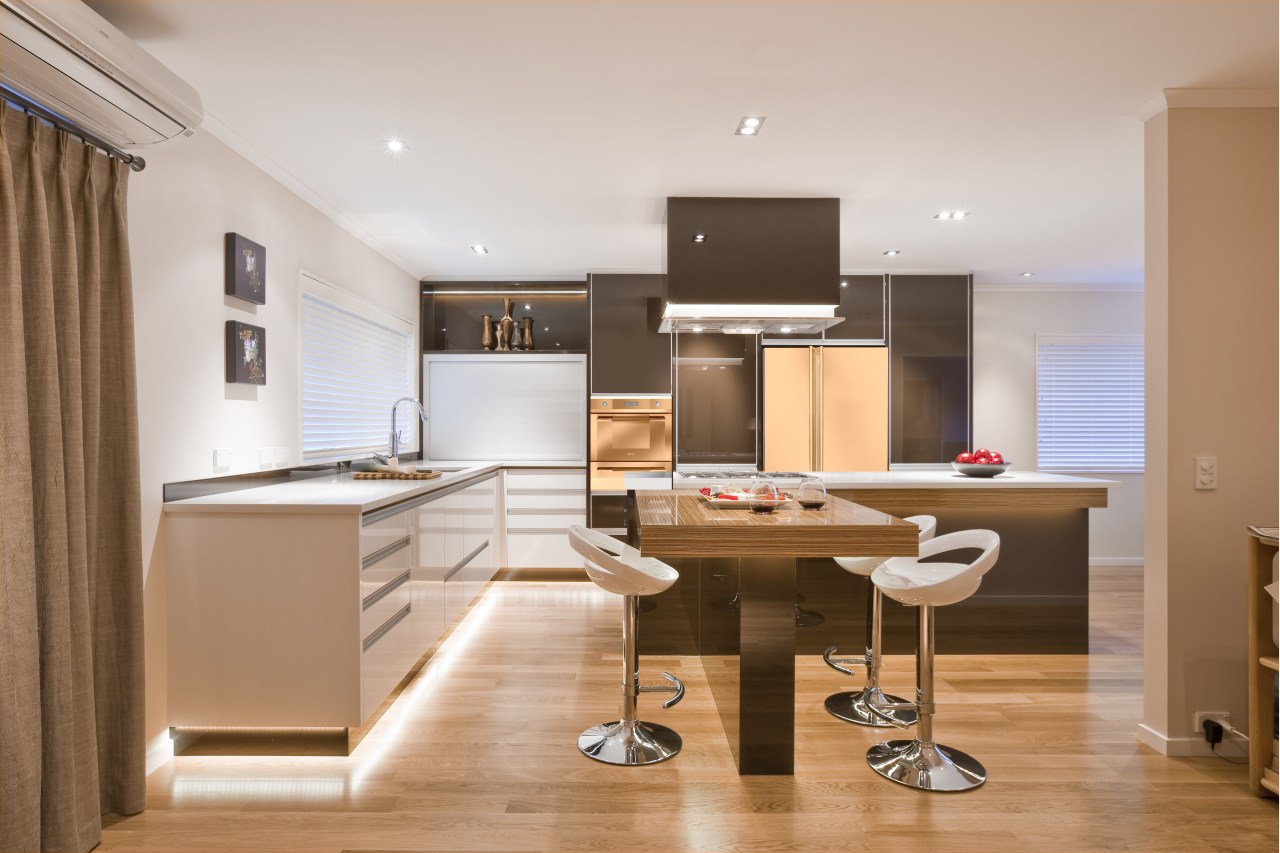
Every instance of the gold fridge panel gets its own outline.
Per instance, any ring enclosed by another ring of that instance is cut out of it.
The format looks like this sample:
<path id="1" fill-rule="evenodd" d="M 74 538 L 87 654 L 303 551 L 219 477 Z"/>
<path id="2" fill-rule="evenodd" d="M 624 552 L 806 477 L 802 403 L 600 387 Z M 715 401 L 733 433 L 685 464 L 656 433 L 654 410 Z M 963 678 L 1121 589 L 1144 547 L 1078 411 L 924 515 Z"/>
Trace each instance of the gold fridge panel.
<path id="1" fill-rule="evenodd" d="M 888 471 L 888 352 L 886 347 L 825 347 L 822 354 L 821 409 L 821 469 L 827 471 Z"/>
<path id="2" fill-rule="evenodd" d="M 813 431 L 811 381 L 811 347 L 765 347 L 763 351 L 764 377 L 764 469 L 774 471 L 812 471 L 812 435 Z"/>

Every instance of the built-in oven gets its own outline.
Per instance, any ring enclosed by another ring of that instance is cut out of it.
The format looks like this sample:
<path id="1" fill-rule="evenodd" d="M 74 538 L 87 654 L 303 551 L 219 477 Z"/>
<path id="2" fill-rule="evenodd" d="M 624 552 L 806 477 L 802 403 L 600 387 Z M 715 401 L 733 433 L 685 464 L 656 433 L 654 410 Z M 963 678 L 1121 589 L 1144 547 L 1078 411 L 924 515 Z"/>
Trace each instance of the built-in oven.
<path id="1" fill-rule="evenodd" d="M 673 443 L 672 402 L 671 397 L 638 397 L 612 398 L 598 397 L 590 400 L 589 473 L 591 527 L 619 534 L 624 526 L 623 509 L 627 475 L 669 476 L 673 466 Z"/>

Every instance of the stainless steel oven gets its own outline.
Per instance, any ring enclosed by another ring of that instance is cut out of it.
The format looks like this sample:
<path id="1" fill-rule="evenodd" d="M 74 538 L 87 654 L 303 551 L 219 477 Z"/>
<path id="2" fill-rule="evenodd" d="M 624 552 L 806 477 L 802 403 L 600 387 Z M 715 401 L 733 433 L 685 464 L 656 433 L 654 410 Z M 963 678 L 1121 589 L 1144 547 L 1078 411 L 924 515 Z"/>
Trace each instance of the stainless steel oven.
<path id="1" fill-rule="evenodd" d="M 593 491 L 623 491 L 623 476 L 628 472 L 662 472 L 672 470 L 672 400 L 668 397 L 642 398 L 592 398 L 590 402 L 590 486 Z"/>

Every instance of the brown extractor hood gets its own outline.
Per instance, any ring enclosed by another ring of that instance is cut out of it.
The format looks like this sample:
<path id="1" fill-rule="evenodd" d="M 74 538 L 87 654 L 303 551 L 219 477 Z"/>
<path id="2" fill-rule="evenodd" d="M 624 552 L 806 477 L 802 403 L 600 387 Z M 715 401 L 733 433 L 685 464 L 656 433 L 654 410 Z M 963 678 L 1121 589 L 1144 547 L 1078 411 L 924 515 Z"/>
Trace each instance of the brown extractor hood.
<path id="1" fill-rule="evenodd" d="M 834 315 L 839 302 L 839 199 L 671 197 L 667 199 L 666 257 L 667 270 L 661 331 L 749 333 L 772 332 L 816 332 L 843 321 Z"/>

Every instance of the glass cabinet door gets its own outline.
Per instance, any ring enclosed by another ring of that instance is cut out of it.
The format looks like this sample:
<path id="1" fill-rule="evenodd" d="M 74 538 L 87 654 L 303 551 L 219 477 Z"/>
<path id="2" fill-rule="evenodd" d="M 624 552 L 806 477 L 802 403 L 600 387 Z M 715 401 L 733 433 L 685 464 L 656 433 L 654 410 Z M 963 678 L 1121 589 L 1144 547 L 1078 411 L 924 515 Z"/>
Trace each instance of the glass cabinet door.
<path id="1" fill-rule="evenodd" d="M 890 379 L 890 464 L 944 463 L 970 448 L 972 425 L 971 402 L 971 350 L 970 327 L 972 277 L 968 275 L 891 275 L 888 284 Z"/>

